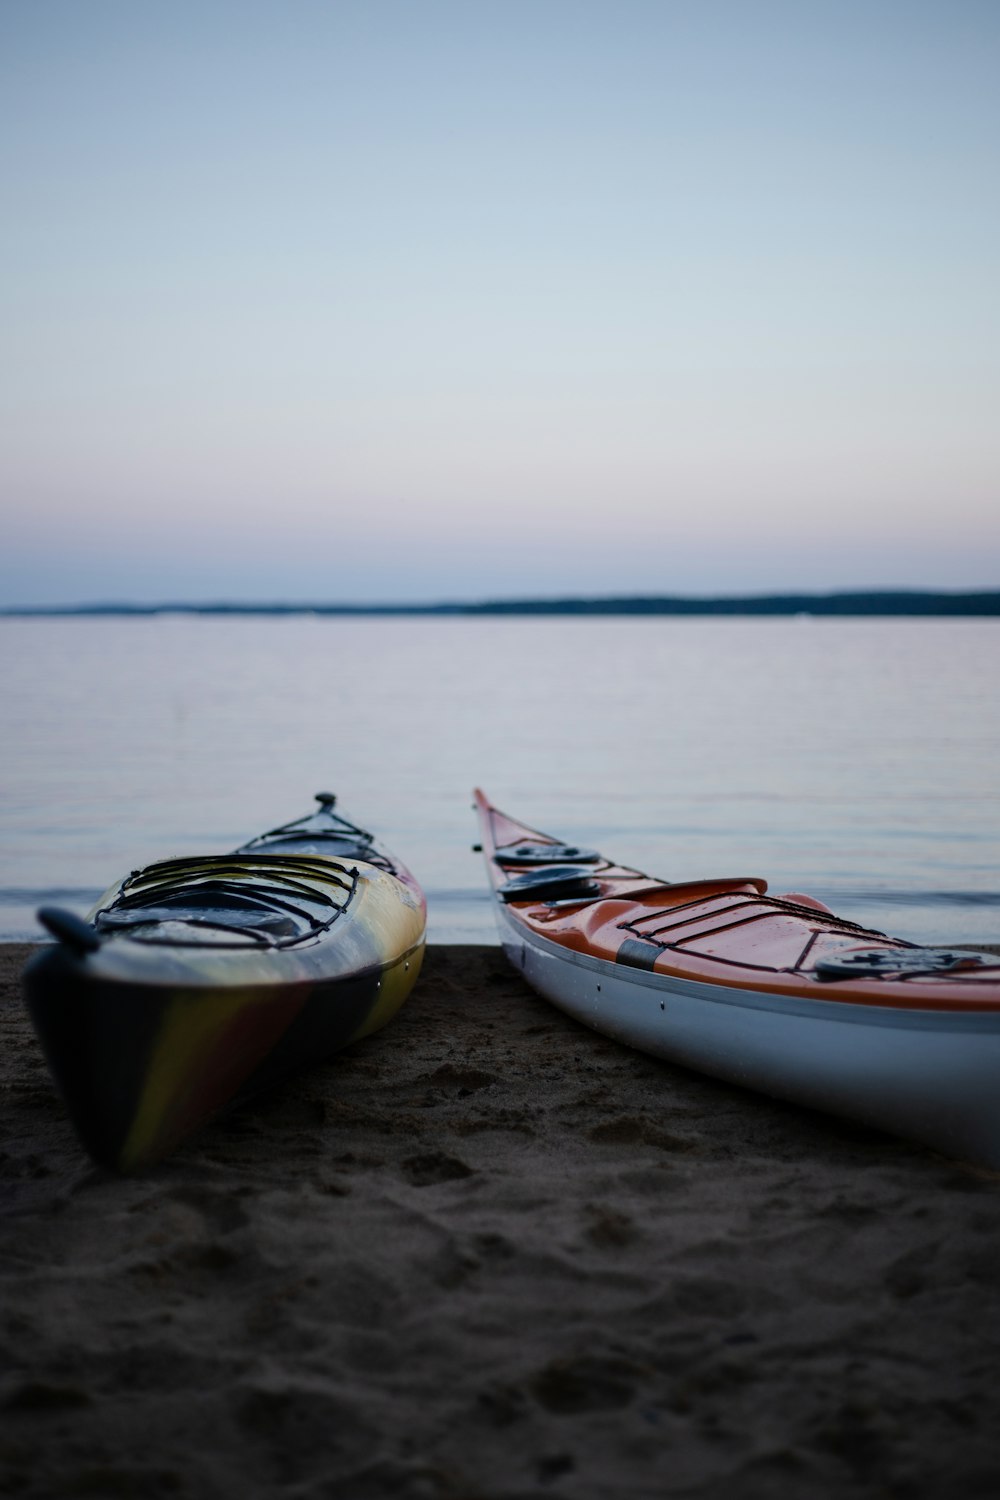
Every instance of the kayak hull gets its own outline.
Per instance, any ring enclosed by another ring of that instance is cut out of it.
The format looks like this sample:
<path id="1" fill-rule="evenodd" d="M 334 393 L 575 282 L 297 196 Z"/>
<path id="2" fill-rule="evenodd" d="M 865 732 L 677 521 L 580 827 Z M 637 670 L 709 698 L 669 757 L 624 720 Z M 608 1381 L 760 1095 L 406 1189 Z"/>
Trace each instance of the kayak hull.
<path id="1" fill-rule="evenodd" d="M 305 871 L 317 890 L 331 881 L 350 895 L 327 929 L 284 947 L 192 941 L 149 942 L 125 930 L 83 953 L 62 942 L 37 954 L 22 976 L 26 1003 L 54 1079 L 83 1146 L 100 1165 L 123 1172 L 144 1169 L 170 1153 L 180 1141 L 218 1111 L 240 1103 L 386 1024 L 406 999 L 419 974 L 424 945 L 425 905 L 415 880 L 397 860 L 370 843 L 358 848 L 379 862 L 325 858 L 314 841 L 307 856 L 296 856 L 295 873 Z M 124 881 L 105 896 L 90 920 L 113 908 Z M 275 867 L 277 859 L 266 854 L 243 860 L 250 869 Z"/>
<path id="2" fill-rule="evenodd" d="M 420 972 L 422 942 L 390 961 L 360 973 L 325 980 L 249 985 L 160 986 L 96 979 L 58 952 L 36 959 L 23 977 L 28 1009 L 54 1079 L 83 1146 L 98 1164 L 120 1171 L 140 1170 L 169 1154 L 186 1136 L 223 1108 L 245 1102 L 310 1063 L 326 1057 L 386 1024 L 403 1002 Z"/>
<path id="3" fill-rule="evenodd" d="M 1000 987 L 994 986 L 994 1005 L 980 1001 L 972 1006 L 961 992 L 956 1003 L 900 1003 L 898 987 L 886 986 L 887 1004 L 873 1003 L 870 985 L 851 999 L 852 980 L 828 985 L 803 975 L 795 994 L 786 975 L 776 976 L 776 987 L 753 986 L 745 973 L 724 984 L 653 969 L 588 951 L 583 928 L 597 925 L 600 900 L 589 905 L 509 903 L 498 898 L 494 909 L 504 954 L 532 987 L 574 1019 L 607 1036 L 652 1055 L 792 1103 L 839 1115 L 1000 1169 Z M 509 873 L 484 817 L 484 844 L 495 889 L 500 889 Z M 544 925 L 564 928 L 556 939 L 545 935 Z M 624 909 L 618 926 L 630 931 Z M 523 837 L 540 835 L 517 824 Z"/>
<path id="4" fill-rule="evenodd" d="M 625 970 L 605 960 L 567 953 L 537 936 L 527 942 L 503 911 L 497 911 L 502 947 L 510 961 L 537 991 L 577 1021 L 606 1036 L 654 1056 L 785 1101 L 853 1119 L 865 1125 L 922 1142 L 954 1155 L 1000 1168 L 1000 1016 L 964 1014 L 958 1026 L 955 1017 L 925 1010 L 913 1012 L 790 998 Z"/>

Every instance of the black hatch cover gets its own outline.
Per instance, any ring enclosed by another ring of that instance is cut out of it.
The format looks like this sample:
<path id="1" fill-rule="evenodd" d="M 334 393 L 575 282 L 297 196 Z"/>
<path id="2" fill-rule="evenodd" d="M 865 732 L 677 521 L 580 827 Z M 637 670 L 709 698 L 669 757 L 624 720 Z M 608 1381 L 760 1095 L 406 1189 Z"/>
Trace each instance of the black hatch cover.
<path id="1" fill-rule="evenodd" d="M 598 852 L 569 845 L 526 841 L 497 850 L 495 854 L 496 862 L 505 865 L 529 866 L 571 862 L 590 864 L 600 862 L 602 857 Z"/>
<path id="2" fill-rule="evenodd" d="M 545 870 L 530 871 L 513 877 L 498 888 L 498 893 L 505 902 L 528 900 L 585 899 L 600 893 L 600 885 L 592 876 L 592 870 L 587 865 L 549 865 Z"/>

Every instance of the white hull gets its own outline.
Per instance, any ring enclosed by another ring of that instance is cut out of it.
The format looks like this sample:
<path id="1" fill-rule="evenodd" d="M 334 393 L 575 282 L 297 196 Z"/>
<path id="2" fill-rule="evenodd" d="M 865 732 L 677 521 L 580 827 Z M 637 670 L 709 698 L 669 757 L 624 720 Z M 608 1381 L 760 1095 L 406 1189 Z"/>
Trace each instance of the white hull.
<path id="1" fill-rule="evenodd" d="M 496 911 L 502 946 L 509 960 L 532 986 L 572 1017 L 610 1037 L 648 1053 L 791 1102 L 841 1115 L 924 1143 L 951 1154 L 1000 1168 L 1000 1014 L 909 1010 L 818 999 L 791 999 L 763 992 L 673 978 L 579 954 L 527 932 L 504 907 Z"/>

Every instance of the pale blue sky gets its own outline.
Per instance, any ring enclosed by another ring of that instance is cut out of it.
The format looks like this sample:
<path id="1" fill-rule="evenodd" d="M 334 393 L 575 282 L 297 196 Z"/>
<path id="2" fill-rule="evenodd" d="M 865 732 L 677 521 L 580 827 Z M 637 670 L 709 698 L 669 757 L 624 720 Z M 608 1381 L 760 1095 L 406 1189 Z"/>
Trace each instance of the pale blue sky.
<path id="1" fill-rule="evenodd" d="M 871 586 L 1000 587 L 1000 88 L 1000 6 L 992 0 L 608 0 L 273 0 L 85 0 L 5 0 L 0 9 L 0 143 L 4 208 L 0 603 L 214 598 L 379 600 L 618 592 L 722 593 Z"/>

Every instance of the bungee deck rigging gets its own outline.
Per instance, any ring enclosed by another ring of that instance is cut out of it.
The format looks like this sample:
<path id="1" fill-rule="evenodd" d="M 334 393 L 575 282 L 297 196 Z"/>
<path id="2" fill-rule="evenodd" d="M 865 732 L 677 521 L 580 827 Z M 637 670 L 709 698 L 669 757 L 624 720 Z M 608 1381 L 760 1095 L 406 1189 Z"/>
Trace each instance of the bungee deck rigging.
<path id="1" fill-rule="evenodd" d="M 812 929 L 792 963 L 783 965 L 759 964 L 745 956 L 733 960 L 719 954 L 703 953 L 698 954 L 718 963 L 770 972 L 796 973 L 802 971 L 821 933 L 882 937 L 886 935 L 825 910 L 820 903 L 798 901 L 792 898 L 768 895 L 764 881 L 734 881 L 732 895 L 720 891 L 718 906 L 708 905 L 704 894 L 655 911 L 645 912 L 617 924 L 618 929 L 632 934 L 643 943 L 661 951 L 681 952 L 686 944 L 693 944 L 754 923 L 764 923 L 777 917 L 788 916 L 807 921 Z M 758 886 L 758 894 L 751 896 L 744 891 L 748 883 Z M 657 926 L 647 926 L 664 918 L 671 918 Z M 714 886 L 725 886 L 728 882 L 720 880 Z M 665 933 L 678 933 L 673 937 L 665 937 Z M 715 922 L 718 916 L 729 920 Z M 910 947 L 901 940 L 890 940 Z M 664 889 L 685 889 L 669 886 Z"/>
<path id="2" fill-rule="evenodd" d="M 355 859 L 393 873 L 394 861 L 376 842 L 374 834 L 333 811 L 336 801 L 335 795 L 328 792 L 316 793 L 316 799 L 320 806 L 318 810 L 255 837 L 240 847 L 235 853 L 251 853 L 288 844 L 301 850 L 304 846 L 315 847 L 326 858 Z"/>
<path id="3" fill-rule="evenodd" d="M 177 925 L 198 930 L 198 942 L 207 942 L 212 931 L 267 947 L 281 947 L 304 941 L 328 930 L 349 904 L 357 887 L 358 869 L 327 859 L 248 853 L 237 860 L 230 856 L 204 856 L 188 860 L 178 859 L 153 864 L 127 878 L 114 901 L 96 911 L 93 920 L 97 933 L 129 932 L 132 937 L 150 943 L 173 944 L 185 940 Z M 169 932 L 156 930 L 164 924 L 170 924 Z M 228 938 L 216 939 L 223 946 Z"/>

